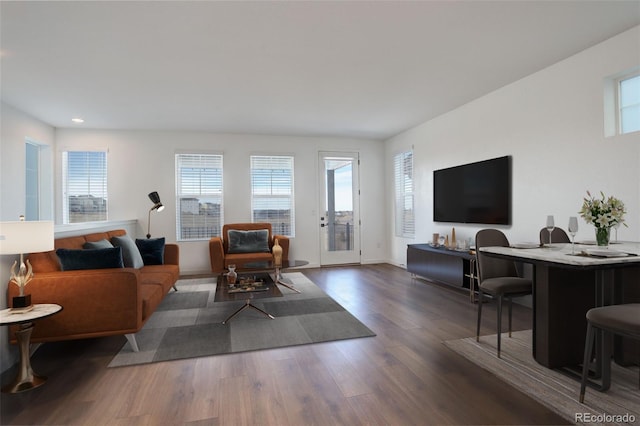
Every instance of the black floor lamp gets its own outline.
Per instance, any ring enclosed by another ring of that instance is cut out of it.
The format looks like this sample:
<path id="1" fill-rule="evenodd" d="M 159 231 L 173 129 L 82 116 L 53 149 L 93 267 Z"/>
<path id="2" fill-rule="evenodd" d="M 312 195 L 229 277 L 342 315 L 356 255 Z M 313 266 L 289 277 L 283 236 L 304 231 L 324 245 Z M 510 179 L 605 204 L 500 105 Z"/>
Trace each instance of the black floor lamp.
<path id="1" fill-rule="evenodd" d="M 151 213 L 153 210 L 157 210 L 159 212 L 163 210 L 165 206 L 161 203 L 160 198 L 158 192 L 155 191 L 148 194 L 149 198 L 154 204 L 154 206 L 149 210 L 148 217 L 148 231 L 146 236 L 148 240 L 151 236 L 150 231 L 150 221 Z"/>

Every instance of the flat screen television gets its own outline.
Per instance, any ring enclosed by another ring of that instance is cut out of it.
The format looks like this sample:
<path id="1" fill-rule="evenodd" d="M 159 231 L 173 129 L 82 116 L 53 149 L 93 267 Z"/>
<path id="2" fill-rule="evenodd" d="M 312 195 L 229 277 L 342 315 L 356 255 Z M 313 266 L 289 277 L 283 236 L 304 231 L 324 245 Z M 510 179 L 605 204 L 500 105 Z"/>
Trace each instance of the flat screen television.
<path id="1" fill-rule="evenodd" d="M 434 197 L 433 211 L 434 221 L 442 222 L 509 225 L 511 221 L 511 156 L 506 156 L 472 163 L 433 171 L 434 183 L 433 193 Z"/>

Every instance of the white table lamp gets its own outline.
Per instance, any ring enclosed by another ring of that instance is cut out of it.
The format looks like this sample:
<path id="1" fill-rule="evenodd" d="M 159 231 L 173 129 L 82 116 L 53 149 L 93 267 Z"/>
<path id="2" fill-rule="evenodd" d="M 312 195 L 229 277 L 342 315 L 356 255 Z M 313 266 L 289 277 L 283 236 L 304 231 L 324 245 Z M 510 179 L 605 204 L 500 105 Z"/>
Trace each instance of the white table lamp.
<path id="1" fill-rule="evenodd" d="M 52 221 L 25 221 L 22 216 L 20 221 L 6 222 L 0 222 L 0 255 L 20 255 L 20 262 L 19 269 L 16 273 L 17 259 L 13 264 L 11 268 L 11 276 L 10 281 L 18 286 L 20 290 L 20 297 L 14 297 L 13 304 L 13 308 L 18 308 L 30 306 L 30 295 L 24 295 L 24 289 L 33 276 L 32 268 L 28 260 L 25 265 L 24 256 L 25 253 L 31 253 L 49 251 L 54 248 L 54 226 Z"/>

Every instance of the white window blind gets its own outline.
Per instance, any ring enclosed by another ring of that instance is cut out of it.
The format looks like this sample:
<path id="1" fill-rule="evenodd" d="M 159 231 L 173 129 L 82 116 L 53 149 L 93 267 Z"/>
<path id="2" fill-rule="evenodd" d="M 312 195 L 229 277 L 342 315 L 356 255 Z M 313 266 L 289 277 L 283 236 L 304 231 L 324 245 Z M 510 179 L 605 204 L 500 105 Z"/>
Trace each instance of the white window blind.
<path id="1" fill-rule="evenodd" d="M 293 178 L 294 168 L 294 161 L 292 156 L 251 156 L 251 192 L 252 218 L 253 222 L 267 222 L 272 224 L 273 233 L 293 237 L 295 233 L 294 225 L 295 221 L 294 208 L 294 182 Z"/>
<path id="2" fill-rule="evenodd" d="M 203 154 L 176 154 L 176 196 L 177 240 L 199 240 L 208 239 L 214 236 L 220 236 L 223 222 L 223 155 Z"/>
<path id="3" fill-rule="evenodd" d="M 395 188 L 395 207 L 396 215 L 395 226 L 396 236 L 413 238 L 415 234 L 414 203 L 413 172 L 413 156 L 411 151 L 400 153 L 395 155 L 394 160 Z"/>
<path id="4" fill-rule="evenodd" d="M 102 151 L 63 151 L 62 156 L 63 200 L 63 224 L 102 221 L 107 220 L 107 207 L 108 203 L 107 190 L 107 153 Z"/>
<path id="5" fill-rule="evenodd" d="M 619 107 L 620 133 L 622 134 L 640 131 L 640 75 L 636 75 L 636 76 L 620 80 L 619 85 Z"/>

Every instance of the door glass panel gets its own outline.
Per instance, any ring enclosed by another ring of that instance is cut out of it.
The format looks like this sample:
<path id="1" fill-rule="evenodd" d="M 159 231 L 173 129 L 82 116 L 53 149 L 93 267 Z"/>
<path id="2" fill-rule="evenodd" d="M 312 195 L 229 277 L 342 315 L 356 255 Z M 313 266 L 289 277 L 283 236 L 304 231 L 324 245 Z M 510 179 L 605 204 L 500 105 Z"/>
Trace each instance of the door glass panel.
<path id="1" fill-rule="evenodd" d="M 354 249 L 353 171 L 353 161 L 350 159 L 325 159 L 325 182 L 326 194 L 325 205 L 326 207 L 324 224 L 327 229 L 326 236 L 324 243 L 324 249 L 328 251 L 350 251 Z"/>

